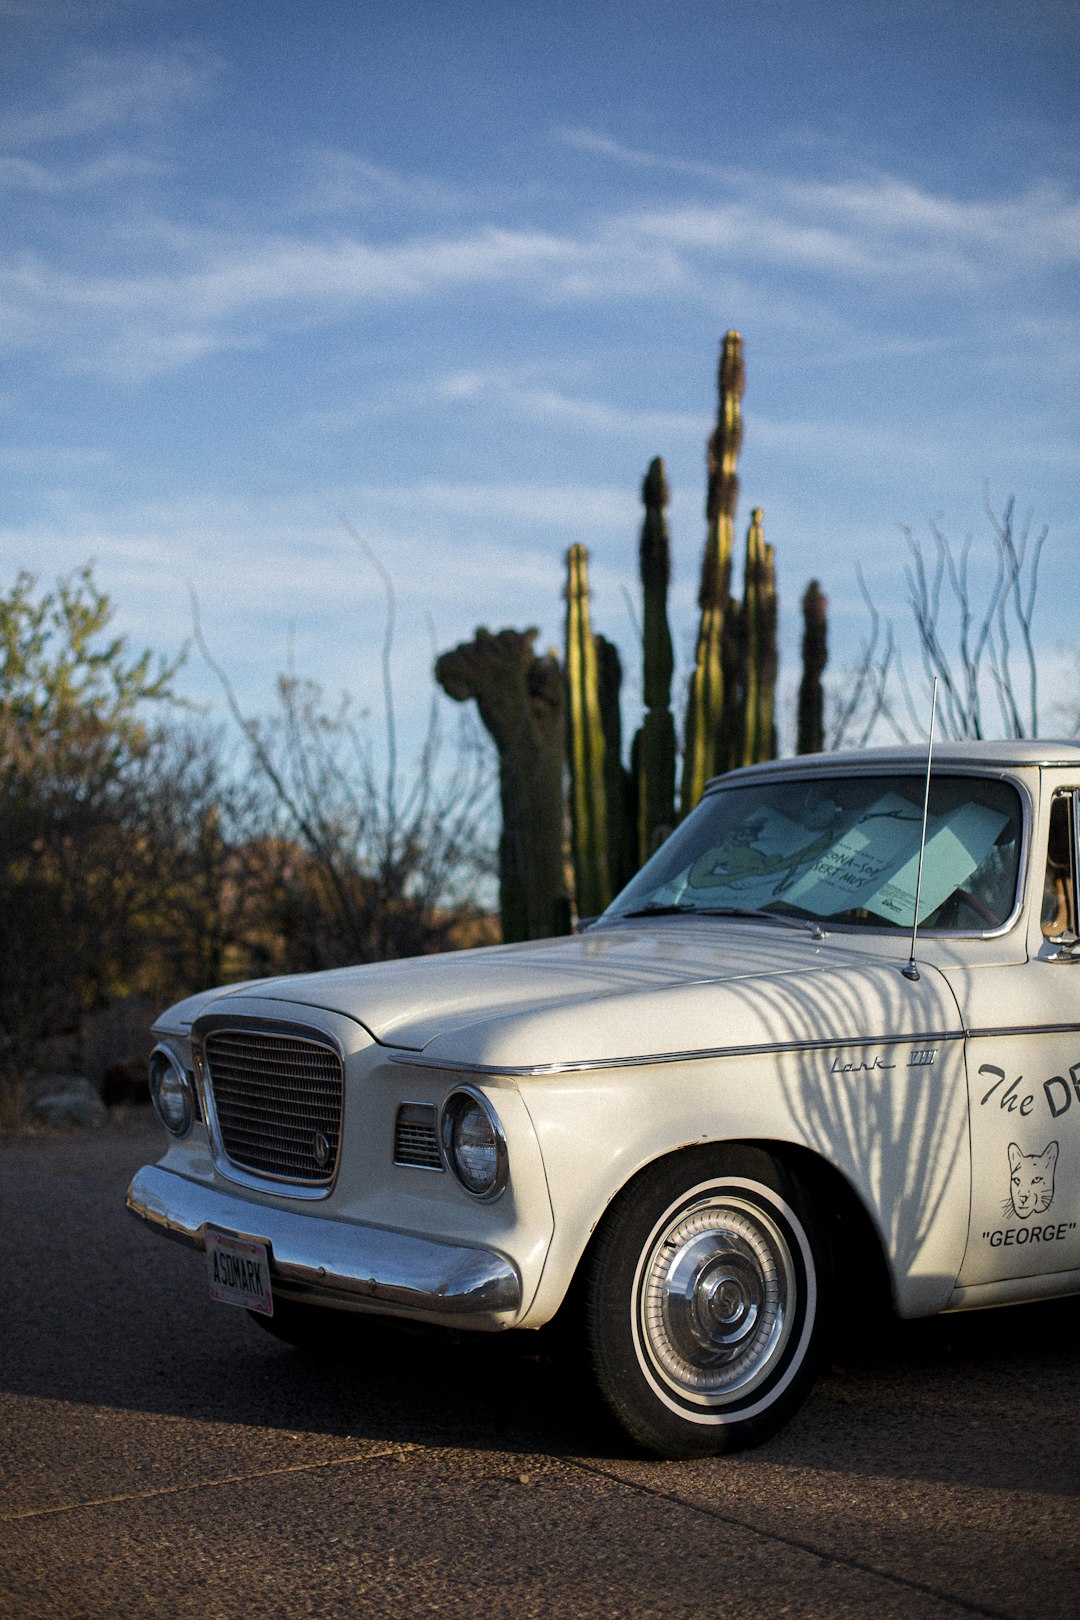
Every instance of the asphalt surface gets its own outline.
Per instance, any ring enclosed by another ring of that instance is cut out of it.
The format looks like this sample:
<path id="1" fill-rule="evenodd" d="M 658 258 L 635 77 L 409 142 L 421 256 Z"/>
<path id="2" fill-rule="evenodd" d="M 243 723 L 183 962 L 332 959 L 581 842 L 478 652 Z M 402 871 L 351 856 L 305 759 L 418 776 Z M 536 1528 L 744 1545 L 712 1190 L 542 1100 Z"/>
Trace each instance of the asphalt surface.
<path id="1" fill-rule="evenodd" d="M 585 1387 L 533 1337 L 432 1341 L 367 1324 L 330 1359 L 305 1357 L 265 1335 L 242 1312 L 210 1303 L 202 1257 L 151 1237 L 122 1211 L 129 1173 L 158 1152 L 158 1127 L 128 1122 L 97 1133 L 0 1141 L 0 1617 L 28 1617 L 473 1616 L 999 1616 L 1052 1620 L 1080 1615 L 1080 1301 L 894 1326 L 834 1361 L 796 1422 L 767 1446 L 732 1458 L 679 1463 L 642 1460 L 608 1424 Z"/>

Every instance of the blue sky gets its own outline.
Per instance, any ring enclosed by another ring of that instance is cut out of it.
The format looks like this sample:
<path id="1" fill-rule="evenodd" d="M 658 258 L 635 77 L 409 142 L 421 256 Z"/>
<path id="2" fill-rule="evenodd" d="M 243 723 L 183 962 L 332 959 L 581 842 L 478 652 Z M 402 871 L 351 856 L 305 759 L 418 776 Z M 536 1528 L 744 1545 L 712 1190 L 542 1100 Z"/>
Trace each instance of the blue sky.
<path id="1" fill-rule="evenodd" d="M 652 455 L 664 455 L 673 487 L 674 633 L 685 671 L 703 531 L 704 447 L 714 411 L 717 346 L 730 325 L 744 333 L 748 374 L 739 530 L 759 504 L 779 562 L 786 685 L 797 678 L 798 596 L 816 574 L 832 603 L 833 674 L 841 684 L 866 628 L 854 574 L 859 559 L 879 604 L 904 624 L 902 522 L 923 534 L 933 513 L 953 537 L 984 537 L 983 484 L 999 507 L 1009 494 L 1050 528 L 1037 625 L 1049 689 L 1068 699 L 1080 606 L 1078 384 L 1080 380 L 1080 11 L 1065 0 L 666 0 L 545 0 L 326 0 L 306 6 L 272 0 L 0 0 L 0 564 L 5 585 L 22 566 L 49 580 L 91 558 L 132 640 L 170 652 L 189 635 L 188 586 L 198 591 L 207 637 L 250 710 L 266 710 L 290 647 L 298 670 L 376 706 L 383 611 L 378 575 L 345 524 L 373 548 L 397 582 L 396 681 L 407 728 L 427 707 L 432 653 L 488 626 L 537 624 L 544 644 L 561 640 L 562 553 L 577 540 L 591 550 L 595 623 L 627 652 L 627 724 L 639 697 L 633 626 L 640 481 Z M 215 703 L 213 679 L 193 657 L 181 682 L 193 699 Z"/>

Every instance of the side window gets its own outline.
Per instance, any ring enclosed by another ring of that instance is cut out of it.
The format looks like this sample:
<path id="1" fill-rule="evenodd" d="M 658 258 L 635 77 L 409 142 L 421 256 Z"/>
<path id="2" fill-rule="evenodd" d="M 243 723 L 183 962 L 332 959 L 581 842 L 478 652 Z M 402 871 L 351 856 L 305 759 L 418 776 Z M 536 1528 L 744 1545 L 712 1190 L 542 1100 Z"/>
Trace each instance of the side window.
<path id="1" fill-rule="evenodd" d="M 1075 853 L 1076 843 L 1074 825 L 1075 797 L 1071 792 L 1055 794 L 1051 807 L 1042 913 L 1042 932 L 1047 939 L 1057 939 L 1065 933 L 1077 933 Z"/>

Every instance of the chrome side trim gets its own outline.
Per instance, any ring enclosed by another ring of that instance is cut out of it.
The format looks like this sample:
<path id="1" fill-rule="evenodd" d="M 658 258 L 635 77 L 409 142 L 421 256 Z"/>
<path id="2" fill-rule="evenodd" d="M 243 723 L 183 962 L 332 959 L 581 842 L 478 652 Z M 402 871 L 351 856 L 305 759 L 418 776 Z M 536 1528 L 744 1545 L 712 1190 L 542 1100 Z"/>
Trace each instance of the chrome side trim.
<path id="1" fill-rule="evenodd" d="M 1036 1026 L 1022 1026 L 994 1027 L 970 1029 L 966 1032 L 968 1038 L 975 1039 L 1022 1037 L 1029 1038 L 1036 1035 L 1051 1034 L 1080 1033 L 1080 1022 L 1074 1021 L 1055 1024 L 1040 1024 Z"/>
<path id="2" fill-rule="evenodd" d="M 494 1252 L 262 1205 L 202 1185 L 156 1166 L 144 1166 L 135 1174 L 126 1194 L 126 1209 L 162 1235 L 204 1251 L 207 1227 L 268 1245 L 271 1284 L 315 1302 L 344 1308 L 383 1307 L 393 1310 L 450 1316 L 519 1312 L 522 1302 L 522 1280 L 513 1262 Z"/>
<path id="3" fill-rule="evenodd" d="M 752 1056 L 804 1052 L 821 1052 L 892 1046 L 936 1044 L 965 1039 L 967 1031 L 920 1032 L 902 1036 L 857 1037 L 849 1039 L 830 1038 L 817 1040 L 736 1045 L 621 1057 L 557 1061 L 552 1063 L 520 1066 L 480 1063 L 430 1057 L 421 1052 L 409 1053 L 403 1050 L 386 1053 L 392 1063 L 450 1073 L 508 1077 L 513 1078 L 624 1068 L 740 1056 Z"/>

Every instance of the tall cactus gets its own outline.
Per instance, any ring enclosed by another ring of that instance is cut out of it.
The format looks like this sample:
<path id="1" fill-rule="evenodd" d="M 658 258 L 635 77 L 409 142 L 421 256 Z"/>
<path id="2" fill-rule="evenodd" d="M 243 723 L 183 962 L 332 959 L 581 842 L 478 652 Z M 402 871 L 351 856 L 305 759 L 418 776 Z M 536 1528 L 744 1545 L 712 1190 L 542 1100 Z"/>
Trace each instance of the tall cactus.
<path id="1" fill-rule="evenodd" d="M 686 719 L 681 810 L 684 815 L 697 803 L 707 779 L 725 764 L 724 716 L 725 624 L 730 596 L 734 516 L 738 492 L 737 463 L 742 434 L 741 401 L 745 383 L 741 336 L 731 329 L 723 340 L 718 374 L 719 400 L 717 421 L 708 445 L 707 531 L 699 595 L 700 618 L 694 668 L 690 682 Z"/>
<path id="2" fill-rule="evenodd" d="M 774 548 L 764 541 L 762 508 L 754 508 L 747 535 L 740 645 L 742 723 L 740 729 L 740 763 L 746 765 L 773 758 L 775 752 L 774 708 L 778 661 L 777 644 L 777 603 Z"/>
<path id="3" fill-rule="evenodd" d="M 642 498 L 645 509 L 639 552 L 640 575 L 643 591 L 643 697 L 646 711 L 636 743 L 635 770 L 637 781 L 637 862 L 643 862 L 675 822 L 676 731 L 670 705 L 674 658 L 667 609 L 667 598 L 670 579 L 670 547 L 665 510 L 670 498 L 663 460 L 659 456 L 651 462 L 642 487 Z"/>
<path id="4" fill-rule="evenodd" d="M 745 720 L 744 686 L 745 682 L 745 630 L 744 617 L 745 603 L 730 594 L 725 609 L 722 642 L 722 656 L 723 698 L 713 766 L 713 774 L 722 774 L 741 765 Z"/>
<path id="5" fill-rule="evenodd" d="M 811 580 L 802 599 L 802 609 L 804 625 L 802 644 L 802 674 L 798 697 L 797 754 L 820 752 L 824 747 L 824 699 L 822 678 L 827 662 L 827 599 L 822 592 L 817 580 Z"/>
<path id="6" fill-rule="evenodd" d="M 622 764 L 622 746 L 621 691 L 623 674 L 618 648 L 599 632 L 594 637 L 597 660 L 601 724 L 604 738 L 604 777 L 607 832 L 609 886 L 611 894 L 617 893 L 631 879 L 639 864 L 637 857 L 635 777 Z"/>
<path id="7" fill-rule="evenodd" d="M 586 548 L 576 543 L 567 552 L 566 625 L 565 673 L 566 677 L 567 753 L 569 767 L 571 815 L 577 909 L 580 915 L 595 915 L 607 905 L 612 895 L 609 863 L 605 764 L 606 752 L 601 710 L 599 670 L 596 646 L 590 623 Z"/>
<path id="8" fill-rule="evenodd" d="M 435 664 L 435 677 L 450 697 L 460 702 L 476 700 L 482 721 L 494 740 L 499 755 L 502 826 L 499 848 L 500 905 L 503 937 L 508 942 L 568 932 L 569 912 L 563 869 L 564 698 L 562 673 L 554 654 L 537 657 L 533 645 L 538 631 L 505 629 L 494 635 L 481 626 L 472 641 L 440 655 Z"/>
<path id="9" fill-rule="evenodd" d="M 474 641 L 439 657 L 435 673 L 448 694 L 462 701 L 472 696 L 498 747 L 504 824 L 499 851 L 504 938 L 516 940 L 564 930 L 569 906 L 563 873 L 564 763 L 568 763 L 575 891 L 580 914 L 598 913 L 675 819 L 676 737 L 670 706 L 673 658 L 667 608 L 671 556 L 665 512 L 669 497 L 663 460 L 651 461 L 641 490 L 645 511 L 639 557 L 644 598 L 643 651 L 644 719 L 632 745 L 632 775 L 623 768 L 619 701 L 622 668 L 615 647 L 591 630 L 586 550 L 575 544 L 567 554 L 565 667 L 561 672 L 555 654 L 538 659 L 531 648 L 536 632 L 478 630 Z M 743 601 L 730 594 L 745 378 L 741 337 L 734 329 L 724 336 L 718 370 L 718 413 L 708 447 L 707 528 L 699 592 L 700 622 L 686 708 L 680 814 L 694 807 L 710 775 L 772 757 L 776 753 L 777 603 L 774 550 L 764 539 L 762 509 L 754 508 L 747 534 Z M 799 753 L 823 744 L 821 676 L 826 660 L 826 600 L 813 580 L 804 597 L 803 680 L 799 697 Z"/>

